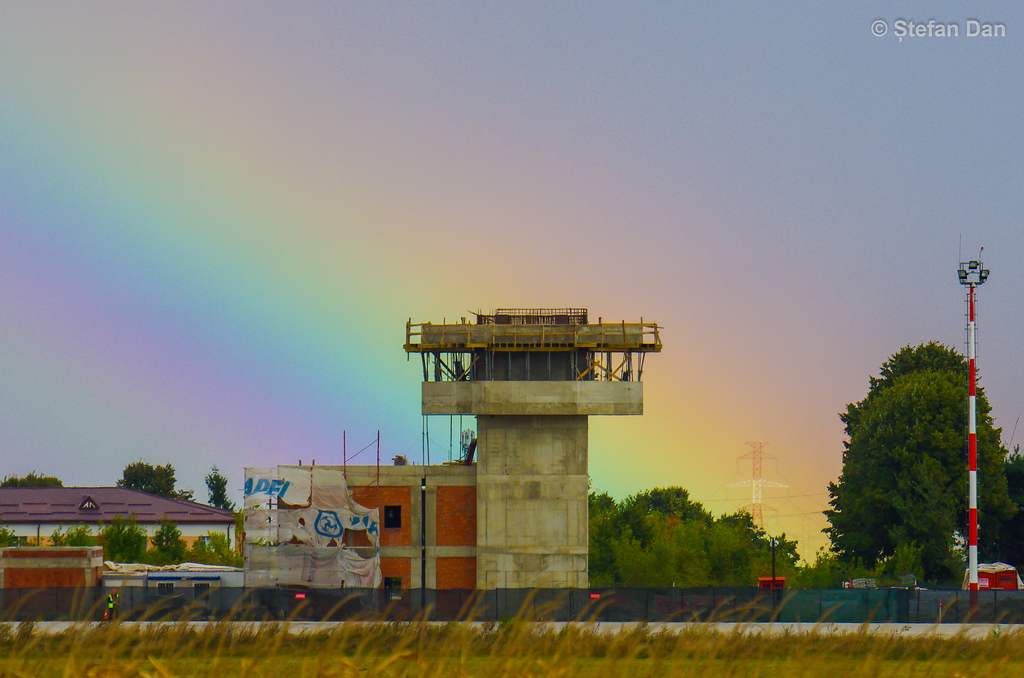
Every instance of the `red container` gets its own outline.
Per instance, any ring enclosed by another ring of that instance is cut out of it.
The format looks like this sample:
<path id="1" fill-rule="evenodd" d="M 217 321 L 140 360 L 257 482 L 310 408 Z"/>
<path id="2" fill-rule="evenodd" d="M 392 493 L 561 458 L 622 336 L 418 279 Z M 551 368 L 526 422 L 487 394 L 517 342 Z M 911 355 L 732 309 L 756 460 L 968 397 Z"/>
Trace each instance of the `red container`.
<path id="1" fill-rule="evenodd" d="M 775 577 L 773 582 L 773 577 L 760 577 L 758 580 L 758 589 L 775 590 L 784 589 L 785 581 L 785 577 Z"/>

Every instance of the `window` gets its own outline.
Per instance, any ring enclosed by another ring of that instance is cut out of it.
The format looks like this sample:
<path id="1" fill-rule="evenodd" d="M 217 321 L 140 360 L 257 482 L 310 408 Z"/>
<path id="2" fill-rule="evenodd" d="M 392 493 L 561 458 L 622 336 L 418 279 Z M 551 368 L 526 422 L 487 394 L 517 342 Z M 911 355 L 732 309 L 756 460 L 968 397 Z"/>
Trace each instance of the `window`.
<path id="1" fill-rule="evenodd" d="M 402 506 L 384 506 L 384 512 L 383 527 L 386 529 L 397 528 L 401 528 L 402 524 Z"/>
<path id="2" fill-rule="evenodd" d="M 157 594 L 161 596 L 169 596 L 174 595 L 174 586 L 173 582 L 161 582 L 157 584 Z"/>
<path id="3" fill-rule="evenodd" d="M 14 536 L 9 544 L 12 546 L 28 546 L 28 536 Z"/>
<path id="4" fill-rule="evenodd" d="M 400 590 L 402 587 L 402 577 L 384 577 L 384 588 L 390 590 Z"/>
<path id="5" fill-rule="evenodd" d="M 196 582 L 193 587 L 195 596 L 200 596 L 209 594 L 210 584 L 207 582 Z"/>

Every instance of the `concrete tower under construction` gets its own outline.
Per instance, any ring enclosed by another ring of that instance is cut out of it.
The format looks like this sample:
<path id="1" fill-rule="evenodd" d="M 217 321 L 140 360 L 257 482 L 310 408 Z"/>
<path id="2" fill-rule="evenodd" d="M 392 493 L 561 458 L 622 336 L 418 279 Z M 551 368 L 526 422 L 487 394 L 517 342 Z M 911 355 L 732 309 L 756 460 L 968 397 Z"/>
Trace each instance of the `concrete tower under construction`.
<path id="1" fill-rule="evenodd" d="M 421 412 L 425 415 L 475 415 L 477 420 L 477 442 L 465 462 L 476 461 L 476 588 L 582 588 L 588 586 L 588 417 L 592 415 L 640 415 L 643 411 L 642 377 L 645 354 L 662 350 L 656 322 L 589 323 L 587 309 L 500 309 L 491 314 L 478 314 L 474 322 L 407 323 L 406 352 L 421 354 L 423 375 Z"/>

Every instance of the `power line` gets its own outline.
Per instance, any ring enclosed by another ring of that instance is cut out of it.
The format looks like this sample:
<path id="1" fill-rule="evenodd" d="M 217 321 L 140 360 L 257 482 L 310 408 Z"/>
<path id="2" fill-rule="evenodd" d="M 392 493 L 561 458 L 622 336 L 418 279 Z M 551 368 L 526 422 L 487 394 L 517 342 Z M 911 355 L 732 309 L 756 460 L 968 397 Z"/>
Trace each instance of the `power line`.
<path id="1" fill-rule="evenodd" d="M 781 499 L 804 498 L 811 497 L 828 496 L 827 492 L 823 493 L 800 494 L 788 495 L 773 495 L 773 499 Z M 735 503 L 736 500 L 726 498 L 722 499 L 711 499 L 701 500 L 701 503 L 720 502 L 724 502 Z"/>

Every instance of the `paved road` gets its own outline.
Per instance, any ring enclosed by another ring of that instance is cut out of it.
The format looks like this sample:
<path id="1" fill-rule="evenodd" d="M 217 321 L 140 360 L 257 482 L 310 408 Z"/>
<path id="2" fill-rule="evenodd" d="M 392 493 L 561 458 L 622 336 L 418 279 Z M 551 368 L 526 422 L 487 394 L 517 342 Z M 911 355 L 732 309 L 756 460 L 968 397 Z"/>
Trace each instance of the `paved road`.
<path id="1" fill-rule="evenodd" d="M 994 635 L 1024 634 L 1024 625 L 976 624 L 907 624 L 885 623 L 873 624 L 833 623 L 821 625 L 792 623 L 755 624 L 719 623 L 653 623 L 645 625 L 651 633 L 678 633 L 690 629 L 707 629 L 726 634 L 808 634 L 831 635 L 858 633 L 882 634 L 900 636 L 921 636 L 986 638 Z M 601 634 L 611 634 L 632 631 L 645 624 L 641 622 L 602 622 L 594 623 L 572 622 L 536 622 L 537 630 L 557 631 L 567 626 L 584 627 Z M 342 624 L 372 624 L 376 622 L 292 622 L 286 625 L 288 633 L 303 634 L 331 631 Z M 71 628 L 96 627 L 100 622 L 75 623 L 71 622 L 36 622 L 33 629 L 37 633 L 54 634 L 64 632 Z M 127 628 L 142 628 L 164 625 L 159 622 L 125 622 L 121 625 Z M 225 622 L 239 629 L 258 626 L 260 622 Z M 182 622 L 199 629 L 216 622 Z M 0 622 L 0 625 L 10 627 L 10 631 L 15 632 L 19 624 L 15 622 Z M 469 622 L 482 630 L 492 626 L 484 622 Z M 441 625 L 448 622 L 427 622 Z"/>

